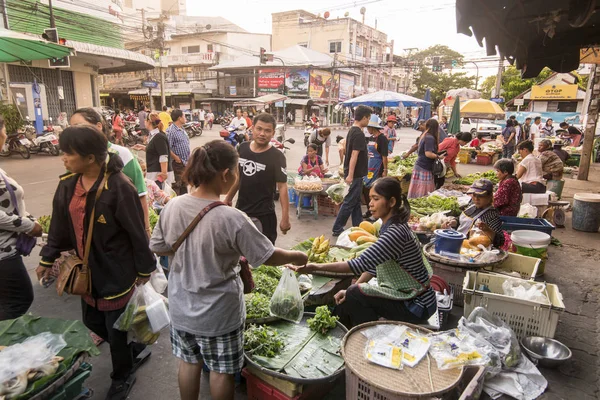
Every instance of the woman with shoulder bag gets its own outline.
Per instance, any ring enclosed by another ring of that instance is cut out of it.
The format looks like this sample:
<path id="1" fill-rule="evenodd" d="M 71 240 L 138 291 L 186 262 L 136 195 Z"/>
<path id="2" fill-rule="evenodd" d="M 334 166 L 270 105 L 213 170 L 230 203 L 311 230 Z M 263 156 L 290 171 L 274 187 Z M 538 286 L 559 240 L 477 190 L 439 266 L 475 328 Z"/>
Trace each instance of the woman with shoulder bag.
<path id="1" fill-rule="evenodd" d="M 136 189 L 121 171 L 124 163 L 115 153 L 108 153 L 106 137 L 96 127 L 80 125 L 66 128 L 61 135 L 59 141 L 65 167 L 70 172 L 62 176 L 54 196 L 52 218 L 47 244 L 42 248 L 40 265 L 36 271 L 39 279 L 48 277 L 53 264 L 63 251 L 76 250 L 76 255 L 69 258 L 61 265 L 57 285 L 60 294 L 63 287 L 67 293 L 81 295 L 83 323 L 93 332 L 109 343 L 113 367 L 112 382 L 106 399 L 125 399 L 135 381 L 133 372 L 147 357 L 138 359 L 145 346 L 128 342 L 127 333 L 113 328 L 114 323 L 124 311 L 136 285 L 140 285 L 148 281 L 151 273 L 156 269 L 156 260 L 148 246 L 148 237 L 145 231 L 142 206 Z M 88 285 L 81 286 L 80 277 L 86 274 L 91 277 Z M 66 272 L 74 279 L 75 285 L 65 285 Z"/>
<path id="2" fill-rule="evenodd" d="M 308 259 L 304 253 L 276 248 L 255 226 L 246 214 L 220 201 L 220 196 L 226 194 L 237 181 L 239 172 L 237 151 L 225 141 L 217 140 L 195 149 L 184 171 L 183 180 L 193 188 L 190 193 L 175 197 L 165 206 L 151 238 L 150 249 L 158 254 L 171 256 L 168 292 L 171 321 L 171 340 L 174 354 L 179 360 L 179 381 L 181 400 L 198 400 L 201 374 L 204 363 L 210 371 L 210 391 L 213 399 L 234 399 L 234 374 L 240 372 L 244 363 L 243 338 L 245 310 L 240 262 L 240 256 L 244 256 L 252 266 L 289 264 L 304 265 Z"/>
<path id="3" fill-rule="evenodd" d="M 411 178 L 411 181 L 407 198 L 415 198 L 424 197 L 435 190 L 434 176 L 433 172 L 435 163 L 439 158 L 437 154 L 439 138 L 438 134 L 439 126 L 438 122 L 434 119 L 429 119 L 425 125 L 425 130 L 421 135 L 418 141 L 417 153 L 418 155 Z"/>
<path id="4" fill-rule="evenodd" d="M 0 272 L 1 276 L 0 283 L 0 321 L 17 318 L 25 314 L 31 305 L 34 299 L 32 284 L 22 259 L 22 255 L 28 255 L 35 243 L 35 237 L 42 236 L 42 227 L 25 211 L 24 194 L 22 187 L 4 171 L 0 168 Z M 0 115 L 0 149 L 4 146 L 7 137 L 4 119 Z"/>

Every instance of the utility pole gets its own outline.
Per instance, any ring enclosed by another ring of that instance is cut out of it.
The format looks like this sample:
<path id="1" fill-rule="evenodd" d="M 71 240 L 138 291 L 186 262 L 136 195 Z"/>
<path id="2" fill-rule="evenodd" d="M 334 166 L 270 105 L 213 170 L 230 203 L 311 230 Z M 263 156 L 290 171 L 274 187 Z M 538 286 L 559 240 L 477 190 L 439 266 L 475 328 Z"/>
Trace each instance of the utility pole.
<path id="1" fill-rule="evenodd" d="M 6 90 L 6 94 L 9 105 L 12 103 L 12 98 L 10 94 L 10 89 L 8 65 L 5 63 L 3 63 L 3 73 L 5 82 Z M 9 30 L 9 24 L 6 5 L 6 0 L 0 0 L 0 9 L 3 15 L 3 24 L 5 29 Z"/>
<path id="2" fill-rule="evenodd" d="M 587 118 L 583 118 L 586 122 L 584 127 L 583 138 L 584 142 L 577 180 L 588 180 L 590 164 L 594 162 L 592 159 L 593 154 L 594 138 L 598 121 L 600 108 L 600 65 L 593 64 L 589 75 L 585 103 L 585 113 Z"/>
<path id="3" fill-rule="evenodd" d="M 503 63 L 503 56 L 500 52 L 499 56 L 500 60 L 499 61 L 498 70 L 496 79 L 495 96 L 496 98 L 500 98 L 501 85 L 502 81 Z"/>
<path id="4" fill-rule="evenodd" d="M 61 113 L 65 111 L 64 102 L 64 89 L 63 85 L 62 72 L 60 68 L 57 68 L 58 78 L 58 84 L 57 88 L 59 101 L 59 112 Z M 52 0 L 49 0 L 49 6 L 50 24 L 51 28 L 56 28 L 56 25 L 53 10 Z"/>
<path id="5" fill-rule="evenodd" d="M 163 67 L 162 62 L 162 58 L 164 54 L 165 25 L 163 21 L 165 17 L 164 14 L 162 14 L 158 23 L 157 28 L 157 39 L 159 46 L 160 79 L 161 91 L 161 105 L 162 107 L 166 106 L 166 98 L 164 89 L 165 79 Z"/>
<path id="6" fill-rule="evenodd" d="M 332 76 L 330 80 L 329 96 L 328 107 L 328 116 L 327 114 L 328 126 L 332 125 L 331 124 L 331 116 L 332 112 L 331 106 L 334 88 L 335 88 L 335 75 L 337 60 L 338 53 L 336 52 L 334 56 L 332 67 Z"/>

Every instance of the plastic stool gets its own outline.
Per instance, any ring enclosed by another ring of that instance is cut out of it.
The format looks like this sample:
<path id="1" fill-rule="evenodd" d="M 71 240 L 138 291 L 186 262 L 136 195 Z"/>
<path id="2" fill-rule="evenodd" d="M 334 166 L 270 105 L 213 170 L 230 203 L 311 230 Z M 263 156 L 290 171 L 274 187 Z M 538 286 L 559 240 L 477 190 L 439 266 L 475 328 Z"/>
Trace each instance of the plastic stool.
<path id="1" fill-rule="evenodd" d="M 297 198 L 296 216 L 299 219 L 301 215 L 313 215 L 316 220 L 318 217 L 318 196 L 321 192 L 305 192 L 299 191 L 295 189 L 298 197 Z M 304 207 L 304 200 L 310 200 L 311 206 Z"/>

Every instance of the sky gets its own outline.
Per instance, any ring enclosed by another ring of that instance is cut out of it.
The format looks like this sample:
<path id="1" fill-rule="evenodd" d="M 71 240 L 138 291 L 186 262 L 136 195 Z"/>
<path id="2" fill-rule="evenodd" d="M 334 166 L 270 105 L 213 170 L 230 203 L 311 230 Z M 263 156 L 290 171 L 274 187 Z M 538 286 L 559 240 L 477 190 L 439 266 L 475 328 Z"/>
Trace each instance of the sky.
<path id="1" fill-rule="evenodd" d="M 326 11 L 330 11 L 330 18 L 343 17 L 346 12 L 354 19 L 361 21 L 360 7 L 366 7 L 365 24 L 374 27 L 377 20 L 377 29 L 388 34 L 388 40 L 394 39 L 394 53 L 400 56 L 404 53 L 403 49 L 414 48 L 424 49 L 435 44 L 445 45 L 463 54 L 466 59 L 483 59 L 487 54 L 474 38 L 456 32 L 455 0 L 420 0 L 416 2 L 407 0 L 303 0 L 297 3 L 283 0 L 220 0 L 211 2 L 209 7 L 206 2 L 187 0 L 187 14 L 191 16 L 221 16 L 251 32 L 260 33 L 271 33 L 271 13 L 299 9 L 323 15 Z M 481 77 L 493 75 L 497 72 L 497 62 L 485 61 L 480 64 L 479 73 Z M 476 68 L 471 64 L 465 67 L 464 72 L 475 76 Z"/>

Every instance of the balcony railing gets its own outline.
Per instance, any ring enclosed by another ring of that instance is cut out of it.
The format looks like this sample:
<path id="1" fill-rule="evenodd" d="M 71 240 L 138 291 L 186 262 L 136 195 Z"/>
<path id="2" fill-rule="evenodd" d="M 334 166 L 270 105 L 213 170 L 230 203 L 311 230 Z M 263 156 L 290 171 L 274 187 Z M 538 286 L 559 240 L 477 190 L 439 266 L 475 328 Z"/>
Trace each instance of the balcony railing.
<path id="1" fill-rule="evenodd" d="M 192 54 L 170 55 L 161 57 L 162 67 L 174 66 L 184 66 L 189 65 L 210 64 L 214 64 L 217 58 L 215 53 L 196 53 Z"/>

